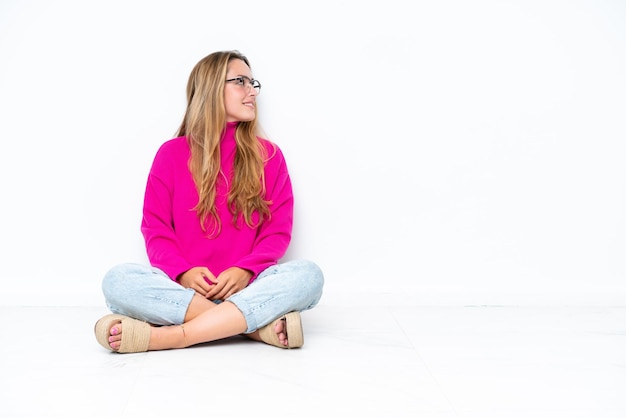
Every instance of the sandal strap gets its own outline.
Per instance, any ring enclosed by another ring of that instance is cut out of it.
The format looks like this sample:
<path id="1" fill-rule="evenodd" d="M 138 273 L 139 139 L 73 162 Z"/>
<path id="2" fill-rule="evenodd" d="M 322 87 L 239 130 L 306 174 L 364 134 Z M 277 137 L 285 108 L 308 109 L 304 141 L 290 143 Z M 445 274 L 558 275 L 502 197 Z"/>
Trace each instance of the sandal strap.
<path id="1" fill-rule="evenodd" d="M 151 326 L 146 322 L 127 317 L 122 320 L 122 328 L 123 332 L 122 339 L 119 351 L 121 353 L 129 353 L 144 352 L 148 351 L 149 342 L 151 333 Z M 127 333 L 130 328 L 130 337 Z"/>
<path id="2" fill-rule="evenodd" d="M 123 315 L 115 314 L 108 314 L 96 322 L 94 329 L 97 341 L 105 348 L 111 351 L 122 353 L 144 352 L 148 350 L 149 341 L 151 332 L 149 324 L 143 321 L 137 320 Z M 112 350 L 109 344 L 110 328 L 117 323 L 122 323 L 123 334 L 119 351 Z"/>

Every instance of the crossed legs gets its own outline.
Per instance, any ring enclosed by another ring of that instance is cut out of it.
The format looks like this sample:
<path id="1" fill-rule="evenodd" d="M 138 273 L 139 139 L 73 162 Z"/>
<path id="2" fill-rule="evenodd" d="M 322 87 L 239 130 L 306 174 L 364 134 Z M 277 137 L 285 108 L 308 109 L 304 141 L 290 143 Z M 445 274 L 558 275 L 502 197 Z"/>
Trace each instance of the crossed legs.
<path id="1" fill-rule="evenodd" d="M 214 303 L 170 280 L 165 273 L 154 267 L 138 264 L 121 264 L 111 269 L 103 279 L 103 292 L 109 308 L 113 314 L 106 316 L 97 322 L 95 331 L 98 342 L 105 347 L 120 352 L 131 352 L 180 348 L 221 339 L 237 335 L 244 335 L 252 339 L 283 348 L 295 348 L 303 345 L 302 325 L 299 312 L 312 308 L 320 300 L 323 283 L 323 276 L 318 266 L 305 260 L 295 260 L 271 267 L 262 272 L 252 284 L 221 303 Z"/>
<path id="2" fill-rule="evenodd" d="M 244 316 L 234 304 L 227 301 L 219 304 L 214 303 L 198 295 L 194 295 L 185 316 L 183 325 L 178 325 L 150 327 L 150 334 L 148 350 L 160 350 L 182 348 L 193 345 L 217 340 L 245 333 L 247 326 Z M 124 334 L 123 327 L 121 321 L 113 324 L 110 329 L 108 340 L 110 348 L 114 351 L 119 350 Z M 288 346 L 285 321 L 277 321 L 274 326 L 274 330 L 281 345 Z M 245 335 L 254 340 L 262 341 L 258 330 Z"/>

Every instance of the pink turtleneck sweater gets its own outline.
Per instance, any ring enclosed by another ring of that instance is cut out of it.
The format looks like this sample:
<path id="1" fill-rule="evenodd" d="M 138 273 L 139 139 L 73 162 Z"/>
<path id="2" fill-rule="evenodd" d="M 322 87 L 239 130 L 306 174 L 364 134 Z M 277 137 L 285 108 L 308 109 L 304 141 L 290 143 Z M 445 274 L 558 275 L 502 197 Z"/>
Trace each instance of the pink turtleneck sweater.
<path id="1" fill-rule="evenodd" d="M 270 201 L 271 218 L 256 228 L 248 227 L 240 215 L 236 227 L 232 222 L 232 216 L 225 205 L 232 176 L 236 145 L 234 135 L 237 122 L 227 124 L 220 146 L 221 166 L 224 176 L 220 176 L 217 185 L 217 211 L 222 221 L 220 235 L 210 239 L 202 229 L 196 213 L 192 208 L 198 203 L 198 194 L 191 174 L 188 168 L 190 149 L 185 137 L 174 138 L 164 143 L 157 152 L 148 177 L 144 200 L 143 216 L 141 227 L 145 240 L 148 257 L 152 265 L 161 269 L 173 280 L 192 267 L 205 266 L 216 276 L 229 267 L 238 267 L 251 271 L 253 275 L 251 282 L 266 268 L 277 263 L 285 253 L 290 242 L 293 222 L 293 197 L 291 183 L 283 153 L 276 145 L 264 139 L 258 138 L 267 150 L 268 160 L 265 166 L 266 200 Z"/>

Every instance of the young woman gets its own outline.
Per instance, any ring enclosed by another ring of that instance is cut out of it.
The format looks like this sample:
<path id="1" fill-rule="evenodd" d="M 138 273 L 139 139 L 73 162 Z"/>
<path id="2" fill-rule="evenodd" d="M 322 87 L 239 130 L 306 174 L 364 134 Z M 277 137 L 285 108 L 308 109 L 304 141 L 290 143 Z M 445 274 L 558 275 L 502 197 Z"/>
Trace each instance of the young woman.
<path id="1" fill-rule="evenodd" d="M 284 348 L 298 348 L 304 343 L 300 312 L 314 307 L 321 298 L 324 279 L 321 269 L 312 262 L 304 260 L 280 262 L 290 244 L 293 218 L 293 199 L 291 182 L 283 154 L 277 145 L 261 137 L 257 124 L 256 98 L 262 85 L 253 77 L 248 59 L 237 51 L 218 51 L 200 60 L 191 72 L 187 87 L 187 108 L 176 138 L 166 141 L 156 153 L 147 181 L 141 227 L 145 240 L 150 265 L 124 264 L 114 267 L 104 277 L 102 286 L 107 305 L 113 313 L 101 318 L 95 325 L 96 339 L 104 348 L 121 353 L 180 348 L 243 334 L 253 339 Z"/>

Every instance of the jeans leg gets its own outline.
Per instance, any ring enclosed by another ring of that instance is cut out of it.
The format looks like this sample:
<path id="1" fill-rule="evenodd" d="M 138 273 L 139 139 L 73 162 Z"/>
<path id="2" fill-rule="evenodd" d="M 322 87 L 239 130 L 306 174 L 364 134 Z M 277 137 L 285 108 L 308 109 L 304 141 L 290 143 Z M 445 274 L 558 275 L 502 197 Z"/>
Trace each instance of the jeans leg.
<path id="1" fill-rule="evenodd" d="M 315 264 L 306 260 L 295 260 L 269 267 L 258 276 L 254 282 L 239 292 L 227 299 L 238 307 L 245 317 L 248 327 L 246 333 L 252 332 L 268 324 L 277 318 L 289 312 L 296 311 L 302 311 L 313 308 L 321 299 L 324 279 L 321 269 Z"/>
<path id="2" fill-rule="evenodd" d="M 191 289 L 186 289 L 179 284 L 173 281 L 161 270 L 153 267 L 139 264 L 128 263 L 116 266 L 107 272 L 102 283 L 102 288 L 107 305 L 112 312 L 132 317 L 156 325 L 167 325 L 182 324 L 187 311 L 195 292 Z"/>

